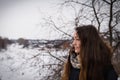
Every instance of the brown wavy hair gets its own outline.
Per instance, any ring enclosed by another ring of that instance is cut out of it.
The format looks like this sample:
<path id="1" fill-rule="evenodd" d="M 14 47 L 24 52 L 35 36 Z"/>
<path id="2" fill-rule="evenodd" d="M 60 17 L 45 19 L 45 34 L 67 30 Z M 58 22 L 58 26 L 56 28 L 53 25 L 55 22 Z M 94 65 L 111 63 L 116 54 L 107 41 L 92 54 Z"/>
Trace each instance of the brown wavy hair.
<path id="1" fill-rule="evenodd" d="M 105 68 L 106 69 L 111 65 L 112 49 L 103 41 L 98 32 L 96 28 L 94 27 L 96 26 L 90 25 L 84 25 L 82 26 L 76 27 L 75 30 L 77 33 L 80 39 L 81 43 L 80 56 L 81 61 L 81 65 L 79 77 L 79 80 L 104 80 L 104 76 L 105 77 L 103 74 Z M 74 50 L 72 48 L 69 53 L 68 59 L 64 66 L 64 72 L 63 70 L 62 80 L 69 80 L 70 69 L 71 67 L 70 58 L 70 54 L 72 54 Z"/>

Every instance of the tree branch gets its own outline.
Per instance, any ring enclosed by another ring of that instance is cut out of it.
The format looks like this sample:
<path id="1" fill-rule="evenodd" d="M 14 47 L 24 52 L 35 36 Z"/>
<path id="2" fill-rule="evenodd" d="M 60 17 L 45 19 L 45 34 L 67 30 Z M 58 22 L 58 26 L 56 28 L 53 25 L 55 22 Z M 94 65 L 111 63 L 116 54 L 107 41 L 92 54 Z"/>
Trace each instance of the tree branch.
<path id="1" fill-rule="evenodd" d="M 84 3 L 82 3 L 78 1 L 70 0 L 72 1 L 69 0 L 67 1 L 66 1 L 63 3 L 61 4 L 63 5 L 67 3 L 70 3 L 71 2 L 79 4 L 87 7 L 91 8 L 93 7 Z"/>
<path id="2" fill-rule="evenodd" d="M 65 34 L 66 35 L 67 35 L 72 38 L 72 36 L 65 32 L 59 29 L 55 24 L 53 20 L 50 20 L 53 26 L 59 31 Z"/>
<path id="3" fill-rule="evenodd" d="M 51 56 L 62 62 L 64 62 L 64 60 L 62 60 L 59 58 L 53 55 L 52 55 L 50 51 L 47 52 L 51 55 L 49 56 Z"/>
<path id="4" fill-rule="evenodd" d="M 94 4 L 95 0 L 92 0 L 92 6 L 94 14 L 98 23 L 98 32 L 100 32 L 100 22 L 96 11 L 95 6 Z"/>
<path id="5" fill-rule="evenodd" d="M 105 0 L 102 0 L 108 4 L 109 4 L 111 3 Z"/>

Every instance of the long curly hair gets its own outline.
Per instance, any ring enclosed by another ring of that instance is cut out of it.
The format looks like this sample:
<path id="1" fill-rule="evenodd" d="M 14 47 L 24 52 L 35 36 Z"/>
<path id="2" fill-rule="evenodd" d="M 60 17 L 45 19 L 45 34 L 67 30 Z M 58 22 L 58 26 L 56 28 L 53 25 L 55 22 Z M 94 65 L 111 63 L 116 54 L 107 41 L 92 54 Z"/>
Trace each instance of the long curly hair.
<path id="1" fill-rule="evenodd" d="M 85 25 L 77 27 L 76 26 L 75 30 L 77 33 L 79 37 L 81 42 L 81 46 L 80 53 L 79 53 L 81 61 L 81 65 L 79 77 L 79 80 L 104 80 L 104 77 L 106 76 L 103 75 L 104 71 L 104 69 L 107 69 L 111 64 L 112 51 L 111 47 L 106 44 L 102 39 L 99 34 L 96 28 L 94 27 L 96 26 L 90 25 Z M 71 67 L 70 58 L 70 54 L 72 54 L 74 50 L 73 48 L 72 48 L 69 53 L 68 59 L 64 66 L 64 72 L 63 70 L 62 80 L 69 80 L 70 69 Z"/>

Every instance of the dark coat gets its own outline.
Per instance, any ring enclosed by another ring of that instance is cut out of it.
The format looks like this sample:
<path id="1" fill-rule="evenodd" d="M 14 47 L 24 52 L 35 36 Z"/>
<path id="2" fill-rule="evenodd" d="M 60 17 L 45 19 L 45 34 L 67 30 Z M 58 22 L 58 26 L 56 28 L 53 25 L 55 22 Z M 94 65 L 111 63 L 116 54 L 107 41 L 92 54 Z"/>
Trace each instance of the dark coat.
<path id="1" fill-rule="evenodd" d="M 110 67 L 104 70 L 103 75 L 104 73 L 104 77 L 105 79 L 103 80 L 117 80 L 118 76 L 113 67 L 114 66 L 110 66 Z M 79 77 L 80 69 L 78 69 L 71 67 L 71 71 L 70 75 L 69 80 L 79 80 Z"/>

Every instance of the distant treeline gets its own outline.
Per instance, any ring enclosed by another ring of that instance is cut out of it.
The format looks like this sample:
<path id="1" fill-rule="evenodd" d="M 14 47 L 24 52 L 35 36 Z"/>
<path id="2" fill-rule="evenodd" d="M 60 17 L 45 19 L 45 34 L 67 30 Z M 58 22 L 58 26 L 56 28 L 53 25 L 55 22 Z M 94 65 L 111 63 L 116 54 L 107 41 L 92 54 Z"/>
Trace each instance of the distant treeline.
<path id="1" fill-rule="evenodd" d="M 16 39 L 9 40 L 8 38 L 4 38 L 0 37 L 0 50 L 3 49 L 7 49 L 7 45 L 14 43 L 18 43 L 19 45 L 23 45 L 23 48 L 31 46 L 33 47 L 37 47 L 38 48 L 39 47 L 43 49 L 46 48 L 52 49 L 51 48 L 61 49 L 65 49 L 70 47 L 71 41 L 72 40 L 66 39 L 68 40 L 63 40 L 59 39 L 55 40 L 45 40 L 33 39 L 35 40 L 31 39 L 27 39 L 21 38 L 14 40 Z"/>
<path id="2" fill-rule="evenodd" d="M 17 42 L 19 45 L 23 45 L 23 49 L 25 47 L 31 46 L 30 45 L 34 47 L 38 47 L 37 48 L 39 47 L 43 49 L 45 48 L 49 48 L 50 50 L 50 48 L 63 49 L 69 48 L 71 43 L 71 40 L 67 39 L 67 40 L 58 39 L 54 40 L 45 40 L 33 39 L 35 40 L 29 39 L 20 38 L 17 40 L 13 42 Z"/>
<path id="3" fill-rule="evenodd" d="M 4 38 L 0 37 L 0 52 L 2 48 L 3 49 L 7 49 L 7 45 L 12 43 L 12 41 L 7 38 Z"/>

